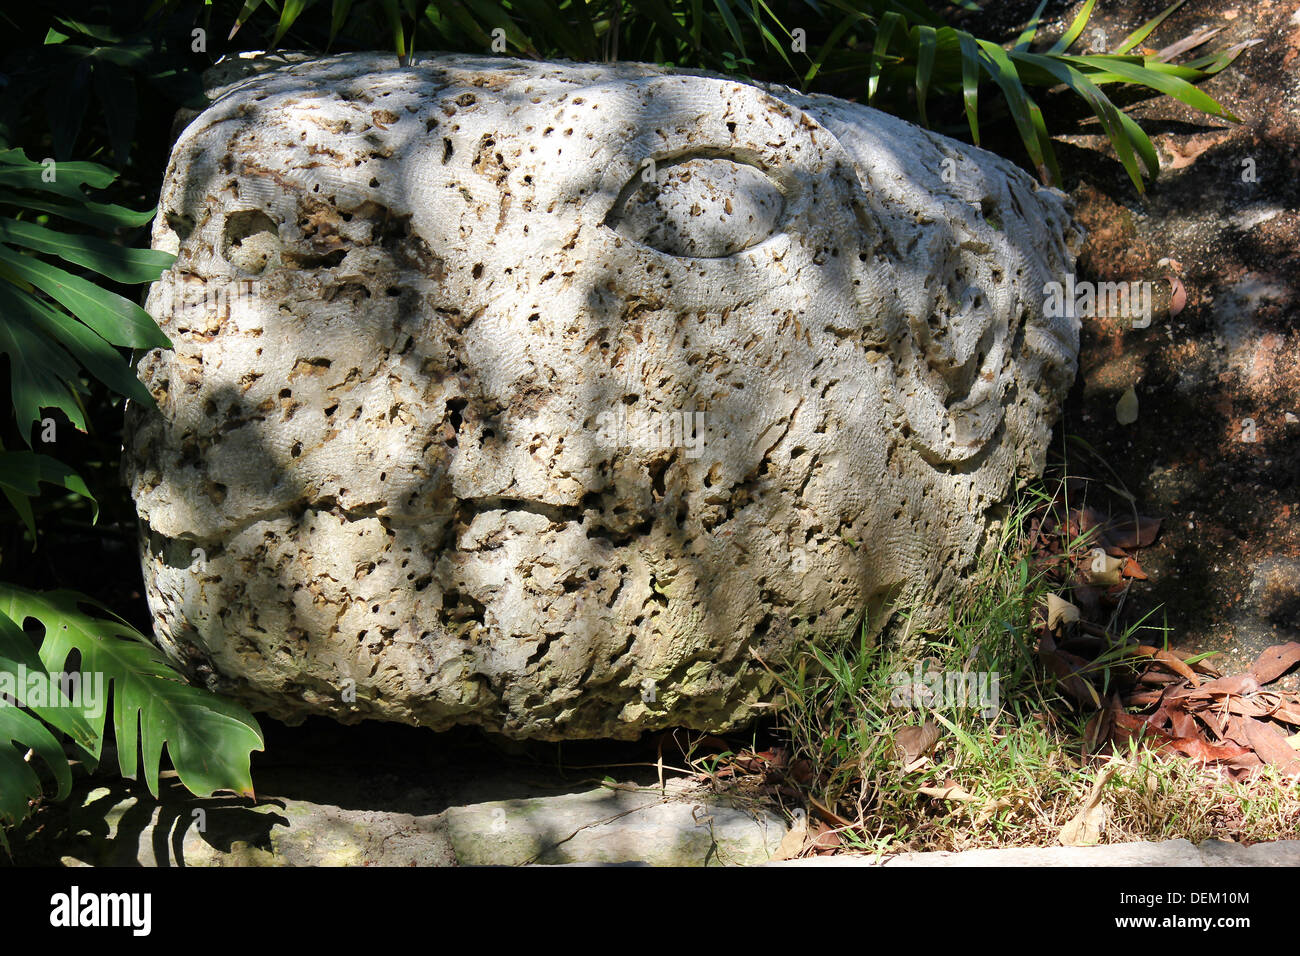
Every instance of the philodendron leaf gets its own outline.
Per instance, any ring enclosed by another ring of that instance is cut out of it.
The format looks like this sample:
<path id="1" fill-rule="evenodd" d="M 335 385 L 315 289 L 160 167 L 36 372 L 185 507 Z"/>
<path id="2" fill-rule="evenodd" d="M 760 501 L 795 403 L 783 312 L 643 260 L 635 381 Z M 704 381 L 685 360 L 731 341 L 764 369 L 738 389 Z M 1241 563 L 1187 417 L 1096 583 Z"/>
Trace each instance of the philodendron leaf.
<path id="1" fill-rule="evenodd" d="M 40 658 L 50 672 L 62 669 L 73 650 L 79 652 L 83 674 L 100 674 L 113 691 L 113 725 L 121 772 L 127 778 L 136 779 L 142 748 L 144 777 L 151 793 L 157 796 L 162 751 L 165 745 L 182 784 L 198 797 L 222 790 L 253 796 L 250 768 L 251 751 L 264 749 L 263 737 L 256 721 L 243 707 L 184 683 L 155 646 L 139 632 L 84 595 L 65 590 L 39 593 L 0 583 L 0 611 L 20 626 L 31 617 L 42 623 L 46 634 L 40 648 Z M 88 715 L 97 735 L 91 754 L 98 757 L 102 745 L 104 714 Z M 82 606 L 92 606 L 104 614 L 88 614 Z"/>
<path id="2" fill-rule="evenodd" d="M 58 783 L 55 799 L 63 799 L 71 791 L 72 779 L 68 761 L 58 740 L 40 721 L 17 706 L 0 706 L 0 823 L 11 825 L 20 821 L 28 815 L 28 802 L 42 796 L 41 782 L 34 769 L 24 758 L 26 750 L 31 749 L 50 767 Z"/>
<path id="3" fill-rule="evenodd" d="M 62 682 L 50 681 L 43 701 L 31 697 L 25 678 L 35 674 L 39 679 L 49 677 L 30 637 L 8 618 L 0 614 L 0 691 L 13 697 L 18 705 L 26 708 L 56 729 L 69 735 L 78 746 L 88 749 L 95 745 L 95 731 L 80 705 L 87 699 L 75 700 L 64 694 Z"/>

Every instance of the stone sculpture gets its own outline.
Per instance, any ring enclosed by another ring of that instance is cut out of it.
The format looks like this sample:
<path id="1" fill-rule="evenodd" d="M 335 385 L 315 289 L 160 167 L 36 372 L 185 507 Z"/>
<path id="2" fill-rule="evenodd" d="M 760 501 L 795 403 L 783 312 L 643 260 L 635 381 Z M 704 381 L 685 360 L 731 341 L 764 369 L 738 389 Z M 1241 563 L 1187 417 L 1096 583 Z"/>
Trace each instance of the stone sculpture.
<path id="1" fill-rule="evenodd" d="M 1072 271 L 1078 237 L 1061 192 L 1041 188 L 1009 162 L 855 103 L 642 65 L 574 65 L 446 55 L 399 67 L 394 56 L 354 54 L 298 61 L 263 57 L 241 64 L 173 147 L 153 243 L 179 256 L 147 301 L 175 348 L 146 353 L 138 367 L 159 408 L 128 410 L 125 467 L 141 519 L 144 572 L 158 640 L 170 656 L 213 686 L 290 722 L 312 713 L 444 727 L 462 723 L 530 739 L 629 737 L 666 725 L 722 730 L 754 717 L 773 693 L 765 667 L 812 642 L 840 639 L 894 600 L 943 609 L 989 542 L 991 522 L 1018 477 L 1040 471 L 1052 421 L 1076 368 L 1077 321 L 1044 316 L 1042 287 Z"/>

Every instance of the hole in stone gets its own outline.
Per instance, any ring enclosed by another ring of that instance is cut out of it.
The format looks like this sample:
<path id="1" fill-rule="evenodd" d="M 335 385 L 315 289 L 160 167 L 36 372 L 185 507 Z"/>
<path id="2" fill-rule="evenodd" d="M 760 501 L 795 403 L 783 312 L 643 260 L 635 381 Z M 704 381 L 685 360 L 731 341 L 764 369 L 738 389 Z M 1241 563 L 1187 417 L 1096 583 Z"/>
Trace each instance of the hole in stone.
<path id="1" fill-rule="evenodd" d="M 265 213 L 260 210 L 246 210 L 229 213 L 223 229 L 222 248 L 223 257 L 245 271 L 257 273 L 265 269 L 267 258 L 270 252 L 276 250 L 279 244 L 278 229 L 274 221 Z"/>

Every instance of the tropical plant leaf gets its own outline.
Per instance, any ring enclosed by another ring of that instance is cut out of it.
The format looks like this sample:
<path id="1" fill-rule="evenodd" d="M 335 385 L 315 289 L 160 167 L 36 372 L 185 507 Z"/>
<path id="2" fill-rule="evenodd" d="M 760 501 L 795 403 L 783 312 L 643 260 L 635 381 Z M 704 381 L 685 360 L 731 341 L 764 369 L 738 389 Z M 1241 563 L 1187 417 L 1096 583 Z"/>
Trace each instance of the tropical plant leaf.
<path id="1" fill-rule="evenodd" d="M 1047 173 L 1046 184 L 1059 186 L 1062 182 L 1060 169 L 1046 124 L 1041 109 L 1032 97 L 1026 91 L 1025 100 L 1031 121 L 1041 150 L 1045 159 Z"/>
<path id="2" fill-rule="evenodd" d="M 171 343 L 144 309 L 129 300 L 31 256 L 21 255 L 0 244 L 0 261 L 25 280 L 45 292 L 114 345 L 136 348 L 171 348 Z"/>
<path id="3" fill-rule="evenodd" d="M 896 28 L 901 25 L 906 29 L 905 19 L 896 11 L 889 11 L 884 14 L 878 26 L 870 61 L 868 75 L 868 103 L 873 103 L 879 83 L 883 60 Z"/>
<path id="4" fill-rule="evenodd" d="M 105 59 L 95 63 L 92 69 L 92 80 L 96 96 L 102 109 L 102 113 L 116 161 L 124 166 L 129 162 L 130 150 L 137 117 L 137 96 L 134 82 L 129 73 L 120 65 Z"/>
<path id="5" fill-rule="evenodd" d="M 731 9 L 729 0 L 714 0 L 716 6 L 719 11 L 727 30 L 741 57 L 747 56 L 744 40 L 737 21 Z"/>
<path id="6" fill-rule="evenodd" d="M 1096 69 L 1106 75 L 1108 82 L 1119 81 L 1145 86 L 1170 96 L 1202 112 L 1224 118 L 1234 122 L 1241 122 L 1238 118 L 1224 108 L 1215 100 L 1185 80 L 1167 71 L 1133 63 L 1116 57 L 1072 56 L 1061 57 L 1066 62 Z M 1089 79 L 1095 83 L 1100 82 L 1095 76 L 1089 75 Z"/>
<path id="7" fill-rule="evenodd" d="M 130 398 L 148 407 L 154 406 L 153 397 L 134 374 L 119 352 L 99 335 L 64 312 L 51 306 L 35 297 L 7 287 L 0 282 L 0 309 L 8 313 L 14 321 L 27 320 L 31 325 L 63 347 L 88 371 L 117 394 Z"/>
<path id="8" fill-rule="evenodd" d="M 148 223 L 156 215 L 156 208 L 142 211 L 134 211 L 118 205 L 83 202 L 76 205 L 29 195 L 22 195 L 0 189 L 0 203 L 21 207 L 29 211 L 43 212 L 100 229 L 109 230 L 121 227 L 138 227 Z"/>
<path id="9" fill-rule="evenodd" d="M 1006 52 L 1000 47 L 988 41 L 978 40 L 979 45 L 986 55 L 985 66 L 995 83 L 1001 88 L 1021 138 L 1042 181 L 1049 182 L 1051 178 L 1044 151 L 1051 152 L 1050 139 L 1046 138 L 1045 130 L 1041 140 L 1030 111 L 1030 106 L 1024 87 L 1014 64 Z"/>
<path id="10" fill-rule="evenodd" d="M 237 15 L 234 23 L 227 39 L 232 39 L 236 34 L 248 20 L 256 9 L 261 6 L 264 0 L 247 0 Z"/>
<path id="11" fill-rule="evenodd" d="M 93 509 L 92 523 L 98 516 L 98 503 L 81 478 L 75 471 L 52 457 L 28 451 L 9 451 L 0 449 L 0 491 L 19 514 L 31 534 L 35 549 L 36 537 L 35 519 L 30 500 L 40 494 L 39 481 L 59 486 L 91 502 Z"/>
<path id="12" fill-rule="evenodd" d="M 61 159 L 71 154 L 81 130 L 89 100 L 91 64 L 87 59 L 72 63 L 46 91 L 45 106 L 48 112 L 54 156 Z"/>
<path id="13" fill-rule="evenodd" d="M 39 655 L 47 671 L 63 670 L 72 652 L 79 652 L 82 673 L 102 674 L 106 685 L 112 686 L 113 729 L 122 776 L 135 780 L 141 770 L 151 793 L 157 797 L 162 754 L 165 747 L 183 785 L 197 796 L 208 796 L 221 789 L 252 797 L 250 752 L 263 750 L 264 740 L 257 722 L 243 707 L 182 682 L 156 647 L 132 627 L 86 596 L 66 590 L 39 593 L 0 583 L 0 612 L 20 627 L 31 617 L 45 627 Z M 88 715 L 95 738 L 87 749 L 98 759 L 103 747 L 105 714 Z M 99 614 L 91 615 L 81 607 L 93 606 Z"/>
<path id="14" fill-rule="evenodd" d="M 839 21 L 819 51 L 808 71 L 804 74 L 804 82 L 805 86 L 811 82 L 822 68 L 833 51 L 838 49 L 844 35 L 852 26 L 861 20 L 866 19 L 866 15 L 856 11 L 851 11 Z"/>
<path id="15" fill-rule="evenodd" d="M 86 267 L 115 281 L 130 284 L 155 281 L 175 260 L 175 256 L 169 253 L 150 249 L 134 249 L 93 237 L 64 233 L 33 223 L 0 217 L 0 242 L 7 242 L 58 256 L 68 262 Z"/>
<path id="16" fill-rule="evenodd" d="M 272 41 L 272 47 L 278 47 L 280 41 L 310 3 L 310 0 L 284 0 L 278 23 Z"/>
<path id="17" fill-rule="evenodd" d="M 350 13 L 353 0 L 333 0 L 331 14 L 331 19 L 328 43 L 331 46 L 346 22 Z"/>
<path id="18" fill-rule="evenodd" d="M 978 44 L 975 38 L 965 31 L 953 31 L 958 38 L 962 68 L 962 83 L 964 107 L 973 142 L 978 147 L 980 140 L 977 111 L 979 79 L 982 67 Z"/>
<path id="19" fill-rule="evenodd" d="M 55 193 L 79 202 L 84 200 L 82 186 L 98 189 L 108 186 L 117 178 L 117 173 L 98 164 L 78 161 L 58 161 L 51 168 L 46 162 L 38 163 L 29 160 L 21 149 L 0 149 L 0 185 Z"/>
<path id="20" fill-rule="evenodd" d="M 86 431 L 84 416 L 76 395 L 86 391 L 77 376 L 77 364 L 62 350 L 51 346 L 27 324 L 14 315 L 0 325 L 0 352 L 9 357 L 11 395 L 14 413 L 26 440 L 30 443 L 30 425 L 41 420 L 41 408 L 56 408 L 61 410 L 78 430 Z"/>
<path id="21" fill-rule="evenodd" d="M 937 31 L 928 25 L 918 25 L 914 30 L 918 49 L 916 70 L 915 85 L 918 111 L 922 124 L 928 128 L 929 124 L 926 108 L 926 101 L 934 65 L 937 43 Z"/>
<path id="22" fill-rule="evenodd" d="M 1100 89 L 1078 70 L 1067 62 L 1037 54 L 1013 51 L 1010 55 L 1012 59 L 1041 68 L 1082 96 L 1096 114 L 1131 180 L 1140 193 L 1145 191 L 1141 173 L 1138 168 L 1133 146 L 1119 111 Z"/>
<path id="23" fill-rule="evenodd" d="M 789 37 L 790 33 L 763 0 L 752 0 L 751 6 L 746 12 L 758 31 L 767 48 L 777 54 L 793 74 L 799 75 L 787 52 L 786 44 L 780 41 L 763 19 L 760 9 L 765 12 L 775 25 Z"/>
<path id="24" fill-rule="evenodd" d="M 58 783 L 55 799 L 64 799 L 71 791 L 72 779 L 68 761 L 58 740 L 44 724 L 18 707 L 0 705 L 0 823 L 13 826 L 29 814 L 29 802 L 40 798 L 44 794 L 40 778 L 19 751 L 33 750 L 49 766 Z"/>
<path id="25" fill-rule="evenodd" d="M 94 729 L 80 708 L 64 694 L 60 682 L 51 681 L 30 637 L 8 618 L 0 614 L 0 682 L 0 690 L 11 695 L 18 705 L 26 708 L 56 729 L 68 735 L 83 750 L 92 747 L 95 739 Z M 47 679 L 47 687 L 52 698 L 43 704 L 29 696 L 26 684 L 21 678 L 24 672 L 28 675 L 38 675 Z"/>
<path id="26" fill-rule="evenodd" d="M 405 64 L 408 60 L 411 51 L 408 46 L 402 17 L 402 13 L 397 0 L 378 0 L 392 33 L 394 49 L 398 56 L 400 63 Z"/>
<path id="27" fill-rule="evenodd" d="M 1181 68 L 1197 70 L 1207 76 L 1213 75 L 1223 70 L 1234 61 L 1245 49 L 1263 42 L 1261 38 L 1253 38 L 1233 45 L 1221 51 L 1203 56 L 1181 64 Z M 1153 68 L 1164 68 L 1172 65 L 1166 64 L 1160 67 L 1153 63 L 1148 63 Z"/>

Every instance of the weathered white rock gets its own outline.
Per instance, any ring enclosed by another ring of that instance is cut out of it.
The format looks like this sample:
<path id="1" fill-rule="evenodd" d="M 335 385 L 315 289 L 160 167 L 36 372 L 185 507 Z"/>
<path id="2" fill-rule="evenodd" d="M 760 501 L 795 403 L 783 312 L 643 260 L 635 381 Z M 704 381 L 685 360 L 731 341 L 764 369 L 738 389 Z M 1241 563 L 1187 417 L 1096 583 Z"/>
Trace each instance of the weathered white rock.
<path id="1" fill-rule="evenodd" d="M 1043 315 L 1043 286 L 1071 270 L 1077 237 L 1062 198 L 1003 160 L 853 103 L 639 65 L 563 65 L 456 56 L 400 67 L 390 55 L 351 55 L 295 62 L 252 61 L 178 139 L 166 177 L 153 245 L 179 254 L 147 302 L 176 347 L 147 354 L 138 366 L 160 409 L 128 414 L 127 471 L 142 522 L 144 569 L 159 642 L 173 657 L 214 685 L 286 720 L 317 713 L 446 727 L 460 722 L 526 738 L 626 737 L 670 724 L 721 730 L 753 717 L 773 690 L 761 666 L 813 641 L 841 637 L 895 596 L 942 608 L 989 539 L 992 517 L 1018 475 L 1040 470 L 1053 416 L 1075 370 L 1077 322 Z"/>

